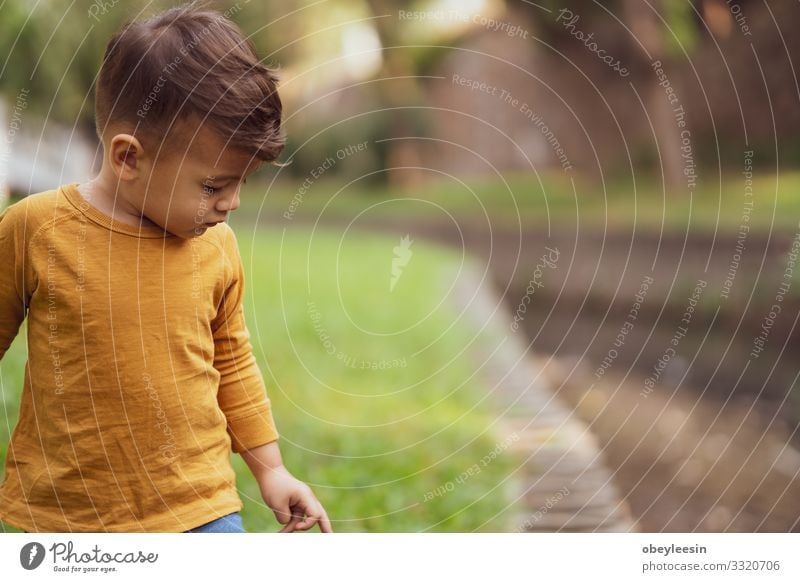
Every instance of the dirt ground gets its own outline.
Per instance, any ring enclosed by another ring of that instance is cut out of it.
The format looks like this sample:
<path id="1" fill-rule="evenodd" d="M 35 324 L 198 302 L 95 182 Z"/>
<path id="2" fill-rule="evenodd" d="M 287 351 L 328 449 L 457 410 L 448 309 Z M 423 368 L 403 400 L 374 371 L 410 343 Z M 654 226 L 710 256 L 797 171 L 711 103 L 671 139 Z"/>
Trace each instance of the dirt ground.
<path id="1" fill-rule="evenodd" d="M 692 390 L 664 384 L 644 397 L 643 378 L 636 374 L 621 375 L 613 373 L 599 381 L 593 375 L 594 370 L 577 359 L 558 359 L 539 356 L 537 360 L 561 398 L 573 406 L 578 416 L 588 424 L 603 448 L 603 455 L 621 494 L 630 505 L 642 532 L 800 532 L 800 451 L 787 443 L 789 436 L 772 419 L 745 405 L 728 403 L 723 406 L 715 399 L 698 399 Z"/>

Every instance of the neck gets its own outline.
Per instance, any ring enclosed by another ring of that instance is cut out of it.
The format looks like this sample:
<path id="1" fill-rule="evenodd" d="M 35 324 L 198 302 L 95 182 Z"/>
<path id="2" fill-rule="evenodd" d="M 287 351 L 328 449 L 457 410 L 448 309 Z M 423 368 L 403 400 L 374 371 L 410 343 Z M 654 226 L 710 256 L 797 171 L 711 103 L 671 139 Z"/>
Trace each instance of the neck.
<path id="1" fill-rule="evenodd" d="M 115 174 L 104 164 L 99 174 L 93 179 L 78 186 L 79 192 L 90 204 L 108 216 L 112 217 L 114 221 L 134 226 L 157 226 L 142 214 L 141 209 L 134 203 L 125 183 L 118 180 Z"/>

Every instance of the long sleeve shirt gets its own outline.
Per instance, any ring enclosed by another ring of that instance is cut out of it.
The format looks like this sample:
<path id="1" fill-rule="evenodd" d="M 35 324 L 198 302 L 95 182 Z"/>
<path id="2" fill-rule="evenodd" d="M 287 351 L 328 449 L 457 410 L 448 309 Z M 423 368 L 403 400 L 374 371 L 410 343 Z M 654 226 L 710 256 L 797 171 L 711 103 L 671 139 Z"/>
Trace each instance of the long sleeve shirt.
<path id="1" fill-rule="evenodd" d="M 9 444 L 0 493 L 0 519 L 28 531 L 91 532 L 180 532 L 242 508 L 229 455 L 278 439 L 263 378 L 255 360 L 243 312 L 244 275 L 235 235 L 225 222 L 192 239 L 182 239 L 154 226 L 136 227 L 113 220 L 85 201 L 74 183 L 24 198 L 0 214 L 0 359 L 4 355 L 27 315 L 27 355 L 18 421 Z"/>

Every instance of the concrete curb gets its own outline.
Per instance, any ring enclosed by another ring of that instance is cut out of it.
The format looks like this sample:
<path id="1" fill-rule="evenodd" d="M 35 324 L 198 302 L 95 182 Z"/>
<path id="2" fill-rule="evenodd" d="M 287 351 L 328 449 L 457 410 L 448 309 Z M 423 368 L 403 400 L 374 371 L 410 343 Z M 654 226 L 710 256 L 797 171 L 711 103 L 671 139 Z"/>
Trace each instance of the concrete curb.
<path id="1" fill-rule="evenodd" d="M 550 386 L 528 351 L 528 341 L 521 326 L 512 329 L 512 319 L 491 283 L 488 269 L 481 270 L 474 264 L 467 263 L 457 274 L 450 273 L 456 280 L 450 299 L 459 314 L 459 320 L 469 331 L 472 342 L 469 350 L 478 370 L 478 377 L 492 394 L 499 421 L 496 426 L 498 440 L 515 437 L 509 451 L 517 455 L 519 463 L 506 490 L 508 498 L 507 530 L 513 532 L 638 532 L 628 504 L 621 499 L 595 439 L 587 427 L 556 395 L 557 387 Z"/>

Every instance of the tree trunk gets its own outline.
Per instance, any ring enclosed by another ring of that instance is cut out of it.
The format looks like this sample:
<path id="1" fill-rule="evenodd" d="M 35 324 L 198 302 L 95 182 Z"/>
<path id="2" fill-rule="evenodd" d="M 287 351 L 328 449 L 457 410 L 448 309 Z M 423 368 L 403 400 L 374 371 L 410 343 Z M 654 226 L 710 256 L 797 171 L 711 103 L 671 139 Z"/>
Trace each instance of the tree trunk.
<path id="1" fill-rule="evenodd" d="M 420 151 L 420 140 L 396 138 L 417 137 L 419 124 L 415 122 L 419 115 L 419 109 L 401 109 L 406 106 L 424 104 L 425 89 L 417 79 L 413 61 L 408 53 L 408 49 L 398 48 L 385 49 L 400 44 L 396 32 L 396 19 L 391 18 L 378 18 L 374 21 L 381 43 L 384 48 L 382 55 L 384 61 L 383 74 L 394 79 L 378 82 L 377 86 L 382 102 L 389 107 L 399 107 L 386 113 L 390 118 L 387 151 L 388 179 L 390 186 L 402 190 L 412 190 L 419 187 L 424 180 L 423 160 Z M 385 0 L 366 0 L 374 16 L 395 15 L 397 10 L 393 2 Z"/>
<path id="2" fill-rule="evenodd" d="M 641 51 L 640 42 L 650 56 L 650 62 L 640 84 L 650 120 L 653 125 L 660 158 L 659 163 L 663 172 L 668 194 L 686 191 L 687 182 L 683 172 L 683 167 L 681 129 L 678 125 L 674 108 L 681 106 L 680 102 L 673 106 L 669 101 L 651 66 L 652 62 L 659 61 L 668 76 L 670 71 L 670 59 L 665 49 L 665 26 L 653 10 L 659 11 L 663 16 L 662 0 L 650 0 L 649 4 L 640 0 L 625 0 L 624 4 L 626 19 L 629 27 L 639 42 L 632 40 L 637 51 Z M 679 88 L 675 87 L 676 93 L 680 95 Z M 647 54 L 642 54 L 643 59 L 647 58 Z M 674 87 L 674 80 L 670 80 Z"/>

